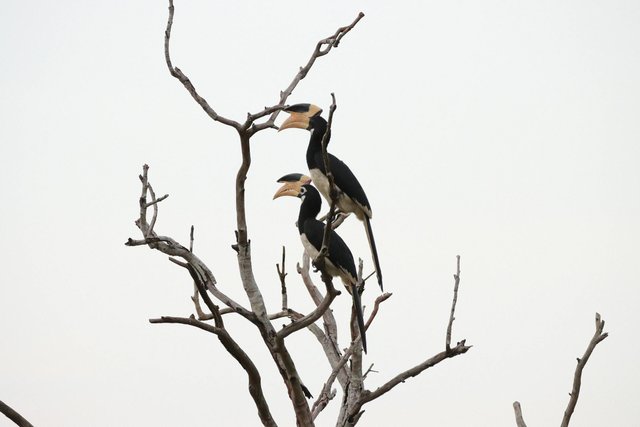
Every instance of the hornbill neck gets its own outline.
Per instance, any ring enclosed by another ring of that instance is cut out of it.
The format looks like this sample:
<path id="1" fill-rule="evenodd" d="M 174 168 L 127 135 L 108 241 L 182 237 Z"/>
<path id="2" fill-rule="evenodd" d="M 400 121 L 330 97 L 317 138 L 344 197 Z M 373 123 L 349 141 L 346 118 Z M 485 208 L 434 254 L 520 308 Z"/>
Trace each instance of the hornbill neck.
<path id="1" fill-rule="evenodd" d="M 317 190 L 312 185 L 304 185 L 306 192 L 300 208 L 297 224 L 300 234 L 303 234 L 305 221 L 316 218 L 321 209 L 321 197 Z"/>
<path id="2" fill-rule="evenodd" d="M 327 123 L 325 119 L 319 116 L 311 118 L 313 126 L 306 155 L 307 162 L 309 169 L 316 168 L 314 154 L 322 151 L 322 140 L 326 131 L 327 127 Z M 331 137 L 331 132 L 329 129 L 329 133 L 327 141 L 327 146 L 329 142 Z"/>

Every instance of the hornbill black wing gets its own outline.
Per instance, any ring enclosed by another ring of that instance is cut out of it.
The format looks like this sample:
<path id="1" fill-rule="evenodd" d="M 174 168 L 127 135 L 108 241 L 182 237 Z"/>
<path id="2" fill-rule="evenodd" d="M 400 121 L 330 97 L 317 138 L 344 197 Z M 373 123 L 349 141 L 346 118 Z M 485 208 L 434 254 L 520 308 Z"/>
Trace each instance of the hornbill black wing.
<path id="1" fill-rule="evenodd" d="M 362 207 L 365 216 L 371 218 L 372 214 L 371 206 L 365 193 L 361 185 L 353 173 L 347 165 L 339 159 L 330 153 L 328 153 L 330 170 L 333 175 L 335 184 L 341 192 L 345 194 Z M 321 151 L 314 155 L 315 166 L 326 176 L 326 170 L 324 166 L 324 162 Z"/>
<path id="2" fill-rule="evenodd" d="M 379 286 L 383 291 L 382 274 L 377 249 L 371 226 L 372 211 L 366 195 L 361 185 L 355 176 L 346 164 L 332 154 L 328 153 L 330 169 L 334 177 L 335 184 L 341 192 L 352 199 L 355 203 L 361 207 L 362 214 L 355 213 L 364 223 L 367 237 L 373 260 Z M 326 174 L 322 153 L 316 153 L 314 156 L 315 166 L 324 174 Z"/>
<path id="3" fill-rule="evenodd" d="M 345 271 L 351 278 L 349 284 L 357 282 L 357 274 L 352 253 L 346 244 L 336 232 L 332 230 L 329 245 L 328 258 L 335 267 Z M 316 220 L 307 220 L 304 225 L 304 233 L 308 241 L 315 247 L 317 251 L 321 251 L 324 232 L 324 224 Z"/>
<path id="4" fill-rule="evenodd" d="M 366 334 L 360 297 L 356 286 L 357 280 L 357 274 L 352 253 L 341 237 L 335 231 L 331 231 L 328 254 L 328 259 L 337 269 L 342 270 L 349 279 L 348 283 L 343 283 L 352 296 L 353 306 L 355 312 L 363 349 L 366 354 L 367 350 Z M 304 225 L 304 234 L 306 238 L 314 247 L 318 252 L 321 251 L 324 232 L 324 224 L 316 220 L 307 220 Z"/>

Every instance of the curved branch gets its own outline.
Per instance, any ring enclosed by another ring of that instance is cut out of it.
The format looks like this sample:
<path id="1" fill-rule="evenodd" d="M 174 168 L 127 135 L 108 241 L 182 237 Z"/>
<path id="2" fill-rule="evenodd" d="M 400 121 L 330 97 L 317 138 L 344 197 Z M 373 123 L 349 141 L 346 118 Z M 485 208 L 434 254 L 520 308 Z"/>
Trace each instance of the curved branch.
<path id="1" fill-rule="evenodd" d="M 212 119 L 221 123 L 239 130 L 241 126 L 238 122 L 226 118 L 217 114 L 215 110 L 211 107 L 205 99 L 199 95 L 197 91 L 187 76 L 178 68 L 173 66 L 170 56 L 170 40 L 172 25 L 173 25 L 174 9 L 173 0 L 169 0 L 169 15 L 165 32 L 165 40 L 164 44 L 165 56 L 165 60 L 168 68 L 172 76 L 179 80 L 195 100 L 207 114 Z"/>
<path id="2" fill-rule="evenodd" d="M 17 425 L 20 427 L 33 427 L 33 425 L 23 417 L 16 411 L 6 404 L 0 400 L 0 413 L 4 414 L 7 417 Z"/>
<path id="3" fill-rule="evenodd" d="M 286 326 L 277 333 L 279 339 L 283 339 L 291 334 L 312 324 L 322 316 L 329 308 L 336 296 L 340 295 L 340 291 L 336 290 L 333 286 L 331 279 L 325 282 L 327 286 L 327 293 L 321 303 L 310 313 Z"/>
<path id="4" fill-rule="evenodd" d="M 577 366 L 574 375 L 574 379 L 571 393 L 570 394 L 570 400 L 564 414 L 561 427 L 566 427 L 569 425 L 570 419 L 575 409 L 580 392 L 582 372 L 588 360 L 596 346 L 598 344 L 606 338 L 608 337 L 608 333 L 603 333 L 605 322 L 601 317 L 599 313 L 596 313 L 595 320 L 596 330 L 582 358 L 577 359 Z"/>
<path id="5" fill-rule="evenodd" d="M 301 67 L 291 83 L 285 90 L 280 93 L 280 100 L 274 107 L 270 107 L 273 111 L 267 122 L 252 126 L 252 134 L 262 130 L 274 127 L 275 120 L 286 101 L 301 80 L 304 79 L 314 64 L 316 59 L 329 53 L 333 47 L 338 47 L 340 42 L 345 35 L 354 28 L 357 23 L 365 16 L 361 11 L 351 24 L 338 28 L 334 34 L 318 42 L 310 58 L 305 66 Z M 254 120 L 267 115 L 269 109 L 265 109 L 263 112 L 253 115 Z"/>
<path id="6" fill-rule="evenodd" d="M 272 417 L 261 386 L 261 377 L 257 368 L 250 358 L 235 341 L 224 328 L 213 326 L 197 320 L 193 317 L 187 318 L 164 316 L 158 319 L 150 319 L 150 323 L 156 324 L 165 323 L 171 323 L 184 324 L 196 327 L 216 335 L 229 354 L 231 354 L 238 362 L 247 373 L 249 383 L 248 385 L 249 391 L 256 405 L 261 420 L 264 426 L 273 427 L 278 427 Z"/>

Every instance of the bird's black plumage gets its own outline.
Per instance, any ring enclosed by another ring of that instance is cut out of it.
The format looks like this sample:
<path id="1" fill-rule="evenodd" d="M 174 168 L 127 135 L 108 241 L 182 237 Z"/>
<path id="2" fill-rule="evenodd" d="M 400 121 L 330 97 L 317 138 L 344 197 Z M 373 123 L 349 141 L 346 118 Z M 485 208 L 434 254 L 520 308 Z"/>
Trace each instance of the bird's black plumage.
<path id="1" fill-rule="evenodd" d="M 339 276 L 342 280 L 346 288 L 353 298 L 353 306 L 355 311 L 364 351 L 367 352 L 365 329 L 359 293 L 357 289 L 357 274 L 353 256 L 349 248 L 344 241 L 333 229 L 331 232 L 327 256 L 325 260 L 326 272 L 334 277 Z M 297 225 L 303 245 L 310 258 L 315 259 L 322 248 L 325 224 L 316 219 L 321 208 L 322 200 L 316 188 L 309 184 L 301 185 L 298 196 L 302 199 Z"/>
<path id="2" fill-rule="evenodd" d="M 377 249 L 371 227 L 372 209 L 365 192 L 358 180 L 347 165 L 330 153 L 328 153 L 329 165 L 338 193 L 336 203 L 337 207 L 343 212 L 353 212 L 364 224 L 373 259 L 379 286 L 383 290 L 382 274 Z M 314 184 L 327 200 L 331 202 L 330 187 L 322 153 L 322 141 L 327 128 L 327 121 L 320 115 L 323 110 L 311 104 L 296 104 L 285 109 L 293 116 L 282 124 L 281 130 L 291 127 L 305 128 L 311 132 L 310 138 L 306 154 L 306 161 Z M 331 137 L 329 129 L 328 142 Z"/>

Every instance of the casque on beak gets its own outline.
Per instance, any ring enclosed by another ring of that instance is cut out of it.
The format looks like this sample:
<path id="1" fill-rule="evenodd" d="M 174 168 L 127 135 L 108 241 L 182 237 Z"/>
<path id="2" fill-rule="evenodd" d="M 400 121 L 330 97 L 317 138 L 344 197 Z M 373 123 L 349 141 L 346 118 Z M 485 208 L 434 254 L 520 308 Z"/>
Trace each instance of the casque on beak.
<path id="1" fill-rule="evenodd" d="M 322 109 L 312 104 L 295 104 L 284 109 L 283 111 L 288 113 L 291 115 L 282 124 L 279 128 L 279 131 L 290 128 L 298 128 L 308 130 L 310 118 L 322 113 Z"/>
<path id="2" fill-rule="evenodd" d="M 280 178 L 277 182 L 285 183 L 280 187 L 273 197 L 274 200 L 279 197 L 288 196 L 297 197 L 299 196 L 300 190 L 303 185 L 311 183 L 311 178 L 305 175 L 298 173 L 292 173 L 284 176 Z"/>

